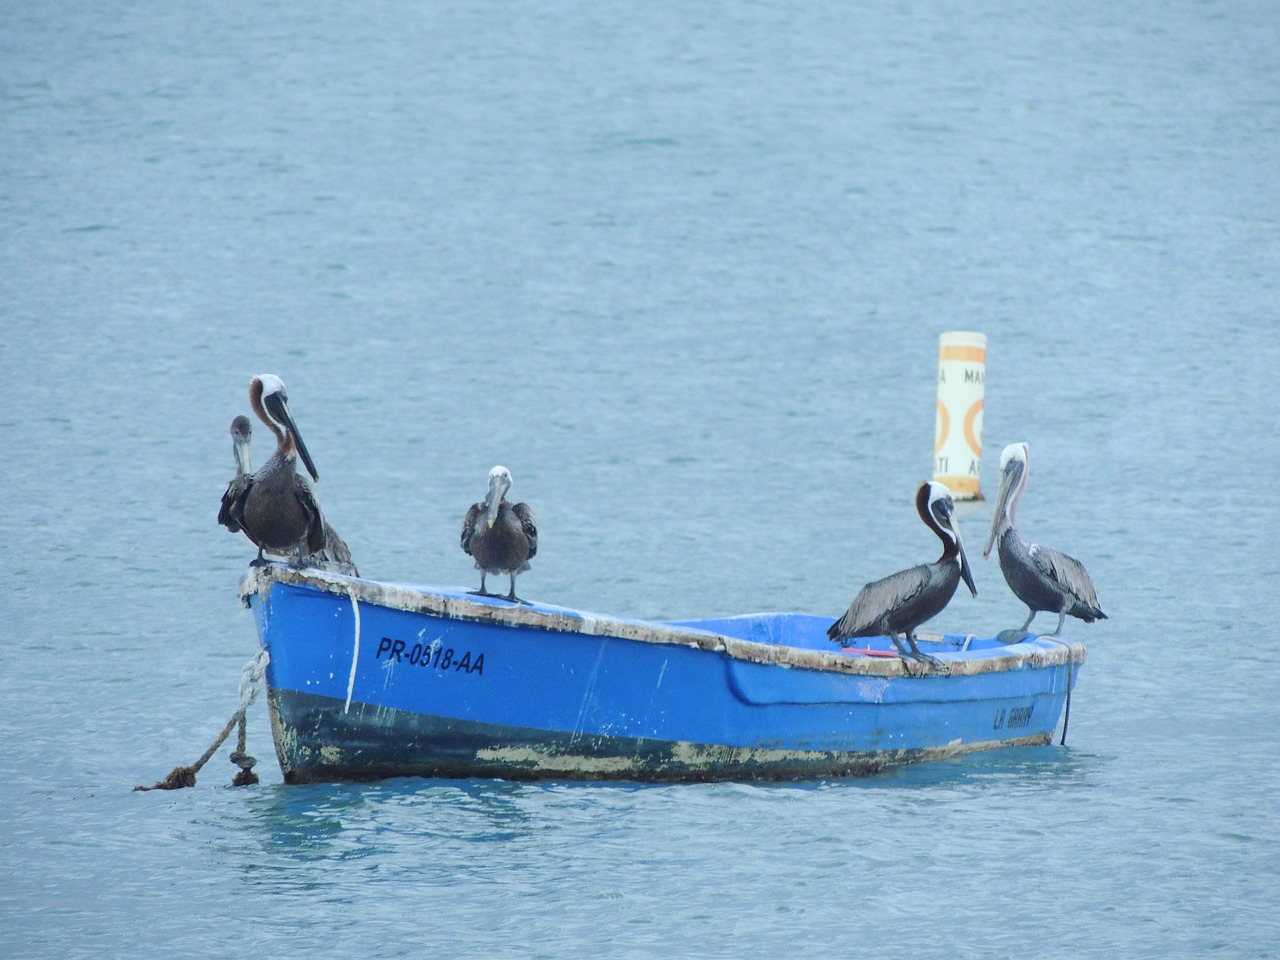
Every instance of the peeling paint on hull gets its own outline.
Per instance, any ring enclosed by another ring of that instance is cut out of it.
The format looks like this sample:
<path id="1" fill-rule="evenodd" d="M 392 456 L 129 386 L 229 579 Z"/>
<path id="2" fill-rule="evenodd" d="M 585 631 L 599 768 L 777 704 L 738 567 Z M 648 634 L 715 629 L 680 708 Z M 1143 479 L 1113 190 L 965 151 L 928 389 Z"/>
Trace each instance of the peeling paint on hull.
<path id="1" fill-rule="evenodd" d="M 896 658 L 833 653 L 823 633 L 830 619 L 793 614 L 764 614 L 671 624 L 629 621 L 541 605 L 522 606 L 470 597 L 460 588 L 379 584 L 272 566 L 253 569 L 242 590 L 257 618 L 260 639 L 272 655 L 267 674 L 271 720 L 279 760 L 287 782 L 370 780 L 395 776 L 678 781 L 817 778 L 871 773 L 892 765 L 944 758 L 971 751 L 1050 742 L 1085 652 L 1080 644 L 1031 637 L 1010 646 L 972 638 L 937 638 L 938 669 L 906 664 Z"/>
<path id="2" fill-rule="evenodd" d="M 701 744 L 608 738 L 579 739 L 526 729 L 462 723 L 448 719 L 354 705 L 345 715 L 340 701 L 272 691 L 271 708 L 279 759 L 286 782 L 363 781 L 405 776 L 456 778 L 623 780 L 675 782 L 702 782 L 718 780 L 789 780 L 868 775 L 895 765 L 940 759 L 1000 747 L 1047 744 L 1050 732 L 1005 740 L 968 743 L 956 741 L 936 747 L 874 751 L 814 751 L 721 747 Z M 366 712 L 378 715 L 376 723 L 365 723 Z"/>

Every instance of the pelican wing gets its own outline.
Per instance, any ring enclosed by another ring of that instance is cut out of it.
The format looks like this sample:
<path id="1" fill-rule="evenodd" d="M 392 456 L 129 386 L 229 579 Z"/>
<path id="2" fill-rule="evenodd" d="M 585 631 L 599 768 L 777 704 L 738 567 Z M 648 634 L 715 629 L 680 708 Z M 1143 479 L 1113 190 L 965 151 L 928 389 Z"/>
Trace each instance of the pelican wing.
<path id="1" fill-rule="evenodd" d="M 1036 544 L 1032 544 L 1029 549 L 1030 558 L 1038 571 L 1055 584 L 1078 604 L 1088 608 L 1095 618 L 1103 616 L 1097 598 L 1095 588 L 1090 576 L 1079 561 L 1059 551 Z"/>
<path id="2" fill-rule="evenodd" d="M 481 502 L 476 502 L 469 508 L 462 523 L 460 538 L 460 546 L 468 555 L 472 555 L 471 542 L 485 512 L 485 504 Z"/>
<path id="3" fill-rule="evenodd" d="M 338 533 L 329 523 L 325 521 L 324 525 L 325 537 L 325 545 L 324 550 L 331 560 L 338 564 L 354 566 L 352 556 L 349 548 L 342 537 Z"/>
<path id="4" fill-rule="evenodd" d="M 303 474 L 295 474 L 294 491 L 295 498 L 308 519 L 306 542 L 308 555 L 324 550 L 325 545 L 325 533 L 326 523 L 318 500 L 309 480 Z"/>
<path id="5" fill-rule="evenodd" d="M 845 613 L 828 631 L 829 638 L 835 641 L 856 637 L 875 636 L 889 633 L 888 626 L 890 615 L 910 604 L 928 585 L 930 577 L 928 565 L 920 565 L 898 572 L 864 586 L 856 596 Z"/>
<path id="6" fill-rule="evenodd" d="M 536 555 L 538 534 L 534 515 L 527 503 L 516 503 L 512 508 L 513 513 L 520 522 L 522 530 L 529 542 L 529 552 L 528 556 L 531 560 Z"/>
<path id="7" fill-rule="evenodd" d="M 251 474 L 243 474 L 237 476 L 229 483 L 221 501 L 218 517 L 218 523 L 226 527 L 232 533 L 242 531 L 243 510 L 245 499 L 253 482 Z"/>
<path id="8" fill-rule="evenodd" d="M 323 524 L 325 538 L 323 549 L 303 559 L 303 566 L 312 567 L 355 577 L 359 576 L 350 551 L 344 540 L 326 520 Z"/>

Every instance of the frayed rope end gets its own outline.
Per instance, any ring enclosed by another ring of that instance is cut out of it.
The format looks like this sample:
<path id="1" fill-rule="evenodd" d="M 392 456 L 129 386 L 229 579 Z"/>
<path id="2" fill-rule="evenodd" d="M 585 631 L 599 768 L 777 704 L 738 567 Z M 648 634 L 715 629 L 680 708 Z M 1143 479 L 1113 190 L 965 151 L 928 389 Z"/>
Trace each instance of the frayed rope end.
<path id="1" fill-rule="evenodd" d="M 156 790 L 171 790 L 194 787 L 196 780 L 196 768 L 192 766 L 178 766 L 171 771 L 166 778 L 149 787 L 140 785 L 134 788 L 134 792 Z"/>

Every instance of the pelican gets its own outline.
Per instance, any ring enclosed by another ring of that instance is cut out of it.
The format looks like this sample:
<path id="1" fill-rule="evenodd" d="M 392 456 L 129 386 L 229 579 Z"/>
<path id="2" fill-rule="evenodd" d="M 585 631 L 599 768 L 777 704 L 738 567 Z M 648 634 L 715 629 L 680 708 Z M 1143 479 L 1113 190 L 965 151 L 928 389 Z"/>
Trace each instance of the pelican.
<path id="1" fill-rule="evenodd" d="M 233 442 L 233 454 L 236 466 L 236 472 L 223 495 L 217 521 L 233 533 L 240 532 L 242 528 L 238 520 L 243 498 L 252 484 L 252 472 L 250 447 L 251 437 L 251 424 L 248 418 L 239 414 L 232 421 L 230 431 Z"/>
<path id="2" fill-rule="evenodd" d="M 230 430 L 233 441 L 233 453 L 236 463 L 236 473 L 223 496 L 218 521 L 232 532 L 240 532 L 242 528 L 236 517 L 243 513 L 243 499 L 253 481 L 251 461 L 251 422 L 241 414 L 233 419 Z M 303 558 L 302 565 L 326 570 L 355 577 L 359 576 L 348 546 L 334 528 L 325 520 L 324 525 L 325 544 L 322 550 Z"/>
<path id="3" fill-rule="evenodd" d="M 936 659 L 920 652 L 914 634 L 916 628 L 942 611 L 949 603 L 962 577 L 975 598 L 977 593 L 955 519 L 953 502 L 948 487 L 936 482 L 925 482 L 917 489 L 916 506 L 921 519 L 942 540 L 943 552 L 939 559 L 929 564 L 920 564 L 866 585 L 859 592 L 844 615 L 828 629 L 828 638 L 845 646 L 851 638 L 888 635 L 904 659 L 924 660 L 937 664 Z M 904 633 L 909 652 L 898 639 L 898 633 Z"/>
<path id="4" fill-rule="evenodd" d="M 516 597 L 514 587 L 517 574 L 531 568 L 528 561 L 537 554 L 537 531 L 535 517 L 526 503 L 511 504 L 505 498 L 505 494 L 512 484 L 511 474 L 505 466 L 497 465 L 490 470 L 486 498 L 472 505 L 463 520 L 460 542 L 463 551 L 475 558 L 475 565 L 481 572 L 480 589 L 472 592 L 481 596 L 498 596 L 485 591 L 486 574 L 507 573 L 510 579 L 510 589 L 505 599 L 519 603 L 528 602 Z"/>
<path id="5" fill-rule="evenodd" d="M 249 424 L 247 418 L 239 417 L 232 424 L 233 448 L 237 463 L 237 472 L 224 495 L 218 520 L 233 531 L 240 530 L 258 547 L 258 556 L 250 565 L 265 564 L 264 550 L 300 559 L 325 548 L 325 522 L 311 482 L 296 470 L 297 457 L 301 457 L 311 477 L 318 480 L 317 471 L 292 418 L 284 383 L 274 374 L 262 374 L 252 378 L 249 392 L 252 409 L 277 437 L 277 449 L 258 471 L 249 474 Z"/>
<path id="6" fill-rule="evenodd" d="M 1020 442 L 1007 446 L 1002 453 L 1000 463 L 1001 479 L 994 509 L 992 524 L 983 552 L 985 559 L 998 539 L 999 564 L 1007 583 L 1015 595 L 1029 607 L 1029 615 L 1020 632 L 1026 632 L 1039 611 L 1059 613 L 1058 625 L 1050 636 L 1059 636 L 1067 614 L 1088 622 L 1107 618 L 1099 606 L 1094 585 L 1083 565 L 1073 558 L 1050 548 L 1024 542 L 1014 526 L 1015 512 L 1026 485 L 1029 471 L 1029 444 Z"/>

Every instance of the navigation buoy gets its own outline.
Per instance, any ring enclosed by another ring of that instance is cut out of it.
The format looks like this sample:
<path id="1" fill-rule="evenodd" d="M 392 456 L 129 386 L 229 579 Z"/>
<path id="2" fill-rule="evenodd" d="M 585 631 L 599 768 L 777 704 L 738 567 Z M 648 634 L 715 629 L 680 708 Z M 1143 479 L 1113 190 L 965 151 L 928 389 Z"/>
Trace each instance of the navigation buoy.
<path id="1" fill-rule="evenodd" d="M 980 471 L 984 395 L 986 335 L 974 332 L 944 332 L 940 336 L 935 453 L 933 479 L 946 485 L 955 500 L 981 500 Z"/>

